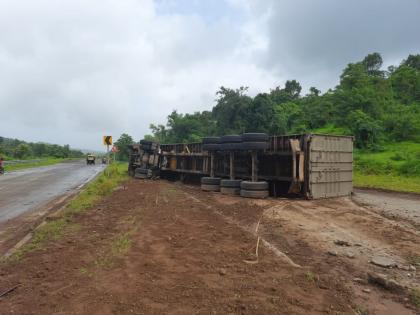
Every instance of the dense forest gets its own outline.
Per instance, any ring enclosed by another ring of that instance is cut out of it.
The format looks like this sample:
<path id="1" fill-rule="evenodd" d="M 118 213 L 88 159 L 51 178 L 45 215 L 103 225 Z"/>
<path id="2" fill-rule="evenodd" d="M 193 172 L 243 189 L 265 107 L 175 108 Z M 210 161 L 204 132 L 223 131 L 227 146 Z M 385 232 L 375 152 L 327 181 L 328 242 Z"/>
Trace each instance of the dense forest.
<path id="1" fill-rule="evenodd" d="M 57 158 L 82 157 L 83 153 L 79 150 L 70 149 L 69 145 L 59 146 L 61 145 L 42 143 L 41 142 L 35 143 L 27 142 L 20 140 L 16 139 L 12 139 L 0 137 L 0 156 L 7 158 L 19 159 L 32 158 L 52 157 Z"/>
<path id="2" fill-rule="evenodd" d="M 380 150 L 383 143 L 407 140 L 420 142 L 420 55 L 410 55 L 397 66 L 391 66 L 384 70 L 382 56 L 378 53 L 371 53 L 359 62 L 348 64 L 341 74 L 338 86 L 323 93 L 315 87 L 311 87 L 306 95 L 302 95 L 302 87 L 297 80 L 288 80 L 283 87 L 276 87 L 268 92 L 259 94 L 254 97 L 249 96 L 247 86 L 236 89 L 221 87 L 216 94 L 216 105 L 209 111 L 181 114 L 174 110 L 168 117 L 166 125 L 150 125 L 152 134 L 145 137 L 163 143 L 200 141 L 203 136 L 230 134 L 237 134 L 245 132 L 265 132 L 271 134 L 289 134 L 311 132 L 354 135 L 356 147 L 367 150 Z"/>

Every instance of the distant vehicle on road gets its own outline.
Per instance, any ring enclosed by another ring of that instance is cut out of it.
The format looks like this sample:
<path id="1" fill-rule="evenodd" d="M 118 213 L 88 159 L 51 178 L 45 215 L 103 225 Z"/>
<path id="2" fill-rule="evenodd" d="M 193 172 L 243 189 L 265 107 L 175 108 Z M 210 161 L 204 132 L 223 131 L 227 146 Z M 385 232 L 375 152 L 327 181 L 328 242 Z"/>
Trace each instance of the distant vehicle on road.
<path id="1" fill-rule="evenodd" d="M 2 173 L 3 175 L 5 171 L 4 170 L 4 162 L 3 157 L 0 157 L 0 176 Z"/>
<path id="2" fill-rule="evenodd" d="M 95 161 L 96 159 L 95 155 L 89 154 L 88 154 L 86 158 L 86 161 L 87 165 L 95 165 Z"/>

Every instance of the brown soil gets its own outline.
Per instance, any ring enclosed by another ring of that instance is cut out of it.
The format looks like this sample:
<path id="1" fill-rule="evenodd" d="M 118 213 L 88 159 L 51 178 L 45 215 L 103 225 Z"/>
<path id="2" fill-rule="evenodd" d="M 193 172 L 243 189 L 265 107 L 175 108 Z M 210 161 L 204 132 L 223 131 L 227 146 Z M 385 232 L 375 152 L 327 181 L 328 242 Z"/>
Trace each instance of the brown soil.
<path id="1" fill-rule="evenodd" d="M 93 208 L 75 218 L 61 239 L 49 242 L 41 249 L 30 252 L 18 261 L 5 261 L 0 264 L 0 293 L 19 284 L 15 290 L 0 298 L 0 314 L 367 314 L 367 309 L 376 314 L 415 314 L 415 308 L 408 304 L 405 293 L 398 295 L 367 284 L 357 284 L 352 280 L 356 277 L 366 278 L 366 272 L 370 270 L 387 274 L 410 288 L 417 287 L 419 278 L 415 273 L 397 269 L 385 270 L 368 263 L 371 256 L 379 253 L 388 255 L 405 266 L 414 258 L 420 257 L 420 235 L 413 227 L 401 222 L 382 217 L 378 213 L 357 205 L 349 199 L 314 201 L 271 199 L 257 201 L 202 192 L 196 187 L 175 184 L 163 181 L 131 181 Z M 353 246 L 345 247 L 334 245 L 336 238 L 347 241 Z M 337 256 L 328 255 L 329 250 L 337 251 Z M 350 251 L 355 258 L 346 257 Z"/>

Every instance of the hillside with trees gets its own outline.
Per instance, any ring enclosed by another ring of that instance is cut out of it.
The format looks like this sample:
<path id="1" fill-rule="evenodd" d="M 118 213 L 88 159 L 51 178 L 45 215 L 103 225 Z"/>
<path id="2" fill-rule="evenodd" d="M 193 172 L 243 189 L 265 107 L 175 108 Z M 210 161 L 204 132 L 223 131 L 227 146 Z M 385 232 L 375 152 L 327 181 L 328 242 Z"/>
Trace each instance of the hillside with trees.
<path id="1" fill-rule="evenodd" d="M 277 87 L 265 93 L 261 93 L 253 97 L 247 95 L 248 87 L 234 89 L 222 87 L 216 92 L 216 105 L 209 111 L 183 114 L 173 111 L 168 117 L 166 125 L 150 125 L 152 135 L 147 136 L 163 143 L 199 141 L 201 137 L 210 135 L 233 134 L 251 131 L 266 132 L 270 134 L 288 134 L 320 131 L 339 134 L 350 134 L 355 136 L 357 147 L 376 150 L 386 141 L 419 140 L 420 128 L 420 55 L 411 55 L 398 66 L 391 66 L 386 70 L 381 70 L 383 57 L 378 53 L 368 54 L 361 62 L 348 64 L 341 74 L 338 86 L 323 93 L 315 87 L 311 87 L 308 94 L 301 95 L 302 87 L 297 80 L 288 80 L 283 87 Z"/>
<path id="2" fill-rule="evenodd" d="M 239 134 L 245 132 L 264 132 L 274 135 L 302 133 L 320 133 L 350 135 L 355 136 L 356 157 L 356 179 L 361 180 L 362 176 L 379 175 L 414 176 L 414 188 L 409 190 L 420 191 L 420 55 L 410 55 L 398 65 L 383 69 L 383 61 L 380 53 L 371 53 L 359 62 L 348 64 L 341 74 L 339 84 L 334 88 L 322 93 L 317 87 L 310 87 L 307 95 L 302 95 L 302 87 L 297 80 L 288 80 L 283 86 L 279 86 L 253 97 L 249 95 L 247 86 L 236 89 L 221 87 L 216 93 L 215 107 L 208 111 L 181 114 L 175 110 L 168 116 L 166 125 L 150 125 L 152 134 L 145 137 L 164 143 L 201 141 L 203 136 L 230 134 Z M 404 182 L 395 185 L 404 187 Z M 368 182 L 367 177 L 363 181 Z"/>
<path id="3" fill-rule="evenodd" d="M 8 159 L 15 159 L 22 160 L 20 159 L 43 158 L 75 158 L 82 157 L 84 154 L 79 150 L 71 149 L 69 145 L 65 145 L 61 146 L 56 144 L 51 144 L 39 142 L 35 143 L 22 141 L 22 140 L 0 137 L 0 155 Z"/>

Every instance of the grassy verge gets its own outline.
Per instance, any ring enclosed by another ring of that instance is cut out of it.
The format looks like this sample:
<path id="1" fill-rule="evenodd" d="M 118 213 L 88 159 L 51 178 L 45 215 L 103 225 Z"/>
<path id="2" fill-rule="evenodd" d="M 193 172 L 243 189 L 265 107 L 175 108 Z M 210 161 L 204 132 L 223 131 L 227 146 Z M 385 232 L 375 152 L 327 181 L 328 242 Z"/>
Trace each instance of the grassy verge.
<path id="1" fill-rule="evenodd" d="M 355 164 L 354 183 L 355 187 L 361 187 L 385 189 L 404 192 L 420 193 L 420 143 L 414 142 L 402 142 L 398 143 L 391 143 L 384 145 L 383 151 L 377 152 L 367 152 L 355 150 Z"/>
<path id="2" fill-rule="evenodd" d="M 370 175 L 362 174 L 356 171 L 354 175 L 354 187 L 369 188 L 382 189 L 395 191 L 400 192 L 420 193 L 420 177 L 407 177 L 395 175 Z"/>
<path id="3" fill-rule="evenodd" d="M 80 227 L 74 223 L 75 217 L 81 214 L 87 209 L 91 207 L 102 198 L 112 193 L 112 191 L 124 181 L 128 179 L 127 171 L 127 167 L 125 163 L 116 163 L 107 167 L 105 171 L 100 174 L 96 179 L 89 183 L 81 193 L 69 203 L 64 211 L 53 220 L 48 222 L 36 230 L 30 242 L 25 245 L 9 258 L 13 260 L 18 260 L 26 253 L 33 250 L 42 248 L 47 242 L 59 239 L 67 232 L 75 231 Z"/>
<path id="4" fill-rule="evenodd" d="M 61 158 L 46 158 L 48 159 L 43 159 L 39 161 L 34 162 L 30 162 L 18 163 L 9 165 L 5 165 L 5 171 L 9 171 L 7 172 L 18 170 L 36 167 L 45 166 L 56 164 L 66 161 L 75 160 L 79 160 L 79 158 L 75 159 L 69 158 L 65 159 Z"/>

